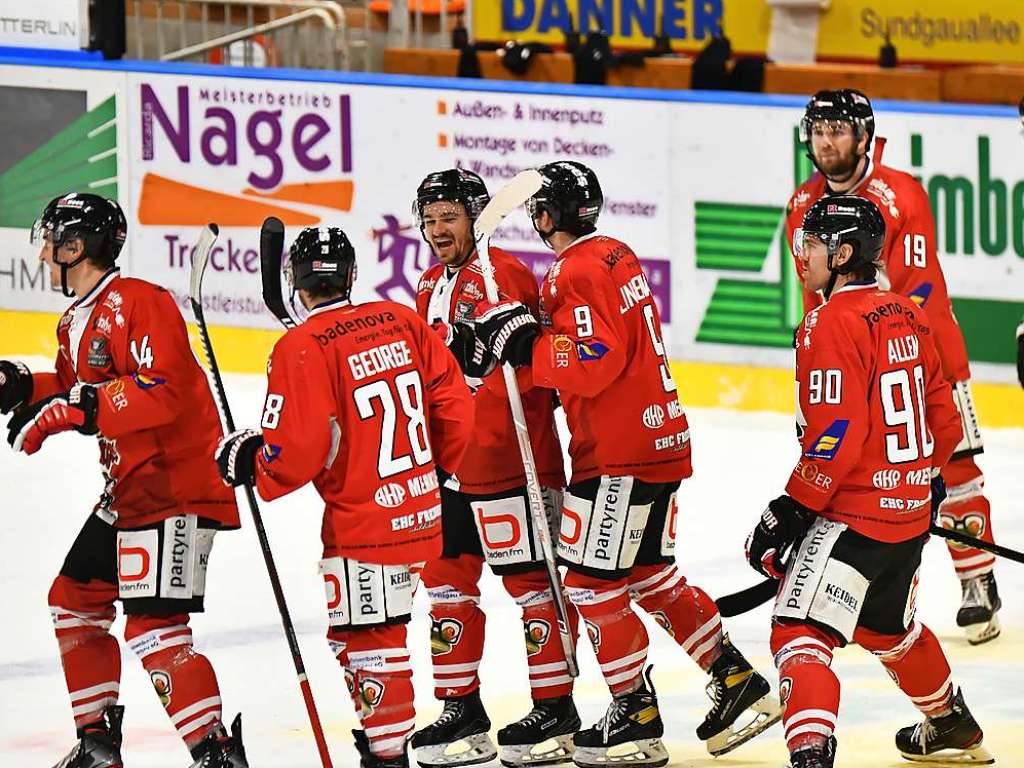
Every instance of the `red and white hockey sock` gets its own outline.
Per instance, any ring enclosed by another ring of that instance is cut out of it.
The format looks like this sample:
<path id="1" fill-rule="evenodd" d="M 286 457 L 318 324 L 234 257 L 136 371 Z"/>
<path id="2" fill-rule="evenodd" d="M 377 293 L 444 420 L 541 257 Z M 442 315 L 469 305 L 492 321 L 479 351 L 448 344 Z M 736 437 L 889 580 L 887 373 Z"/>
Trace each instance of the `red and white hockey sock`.
<path id="1" fill-rule="evenodd" d="M 478 672 L 483 652 L 486 617 L 479 607 L 480 594 L 478 584 L 482 570 L 483 558 L 464 555 L 457 558 L 441 558 L 428 562 L 421 573 L 431 604 L 431 648 L 436 698 L 464 697 L 480 687 Z"/>
<path id="2" fill-rule="evenodd" d="M 113 603 L 117 596 L 117 586 L 105 582 L 94 580 L 84 584 L 64 576 L 58 576 L 50 589 L 49 604 L 71 702 L 73 716 L 77 730 L 100 720 L 104 709 L 117 703 L 121 668 L 120 652 L 117 640 L 108 632 L 116 615 Z"/>
<path id="3" fill-rule="evenodd" d="M 406 642 L 406 624 L 396 624 L 388 626 L 362 629 L 331 630 L 332 640 L 345 646 L 341 659 L 346 671 L 346 676 L 357 693 L 357 713 L 373 754 L 381 758 L 395 757 L 404 753 L 406 743 L 415 728 L 415 712 L 413 698 L 412 670 Z"/>
<path id="4" fill-rule="evenodd" d="M 565 581 L 569 597 L 583 618 L 605 680 L 612 694 L 617 695 L 635 690 L 641 684 L 641 672 L 646 662 L 649 640 L 645 627 L 631 607 L 626 579 L 608 581 L 569 571 Z"/>
<path id="5" fill-rule="evenodd" d="M 942 473 L 947 485 L 947 497 L 940 508 L 940 522 L 943 527 L 978 538 L 989 543 L 994 543 L 990 504 L 983 491 L 984 477 L 971 456 L 948 462 Z M 958 577 L 963 580 L 992 572 L 996 557 L 989 552 L 947 540 L 947 544 Z"/>
<path id="6" fill-rule="evenodd" d="M 771 636 L 771 646 L 780 678 L 780 697 L 783 709 L 784 735 L 790 752 L 829 738 L 835 729 L 840 699 L 840 686 L 838 678 L 830 668 L 835 642 L 828 633 L 807 624 L 786 623 L 774 625 Z"/>
<path id="7" fill-rule="evenodd" d="M 149 674 L 155 690 L 171 721 L 188 748 L 193 748 L 222 721 L 222 708 L 219 688 L 215 673 L 208 659 L 194 650 L 188 613 L 163 617 L 129 615 L 126 623 L 125 638 Z"/>
<path id="8" fill-rule="evenodd" d="M 854 640 L 877 657 L 900 688 L 924 715 L 933 717 L 947 713 L 955 690 L 949 663 L 935 635 L 927 626 L 915 621 L 910 630 L 903 635 L 883 635 L 858 628 Z"/>
<path id="9" fill-rule="evenodd" d="M 630 575 L 629 586 L 633 600 L 652 616 L 656 621 L 704 671 L 709 671 L 715 660 L 720 656 L 723 633 L 721 618 L 714 601 L 700 588 L 687 584 L 685 577 L 678 571 L 675 565 L 637 566 Z"/>
<path id="10" fill-rule="evenodd" d="M 565 696 L 572 693 L 573 686 L 558 630 L 558 625 L 554 602 L 545 571 L 538 570 L 525 573 L 503 576 L 503 582 L 507 590 L 521 608 L 532 699 L 537 700 Z M 578 635 L 578 613 L 570 601 L 567 606 L 570 629 L 574 642 Z"/>

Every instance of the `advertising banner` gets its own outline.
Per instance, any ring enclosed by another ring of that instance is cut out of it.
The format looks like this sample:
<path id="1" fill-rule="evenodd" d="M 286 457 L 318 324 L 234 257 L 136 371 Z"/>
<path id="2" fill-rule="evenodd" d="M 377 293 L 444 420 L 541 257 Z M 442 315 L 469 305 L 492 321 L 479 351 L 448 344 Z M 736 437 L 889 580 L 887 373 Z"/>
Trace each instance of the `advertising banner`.
<path id="1" fill-rule="evenodd" d="M 0 0 L 0 46 L 77 50 L 88 44 L 88 0 L 33 0 L 29 2 L 22 0 Z"/>
<path id="2" fill-rule="evenodd" d="M 771 20 L 771 10 L 766 0 L 582 0 L 473 0 L 473 32 L 476 40 L 504 42 L 510 39 L 562 44 L 568 31 L 574 29 L 584 34 L 590 31 L 604 31 L 615 48 L 650 48 L 655 35 L 665 34 L 674 50 L 699 51 L 714 37 L 726 31 L 734 51 L 763 54 L 766 50 Z"/>
<path id="3" fill-rule="evenodd" d="M 938 62 L 1019 64 L 1024 61 L 1024 4 L 1017 0 L 983 0 L 967 3 L 956 0 L 834 0 L 821 15 L 818 36 L 818 56 L 824 58 L 861 59 L 877 62 L 879 50 L 887 37 L 896 48 L 901 62 Z"/>
<path id="4" fill-rule="evenodd" d="M 50 285 L 48 272 L 38 260 L 39 251 L 28 243 L 32 224 L 48 201 L 70 190 L 89 191 L 119 200 L 128 211 L 127 190 L 121 179 L 127 179 L 127 125 L 124 112 L 124 74 L 91 72 L 85 77 L 78 70 L 0 66 L 0 201 L 0 308 L 62 312 L 69 302 L 60 294 L 60 287 Z M 120 263 L 129 267 L 128 247 Z"/>

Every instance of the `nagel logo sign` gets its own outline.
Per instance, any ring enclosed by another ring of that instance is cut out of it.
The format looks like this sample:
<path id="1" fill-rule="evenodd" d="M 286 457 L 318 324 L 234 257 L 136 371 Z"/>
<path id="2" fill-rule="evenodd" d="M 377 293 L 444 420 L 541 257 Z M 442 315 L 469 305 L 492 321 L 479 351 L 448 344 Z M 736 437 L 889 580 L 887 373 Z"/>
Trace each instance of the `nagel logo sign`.
<path id="1" fill-rule="evenodd" d="M 267 216 L 276 216 L 289 226 L 317 225 L 326 214 L 351 211 L 354 194 L 351 103 L 349 94 L 286 83 L 236 81 L 181 84 L 177 78 L 161 78 L 138 84 L 142 180 L 138 200 L 138 220 L 142 225 L 169 226 L 203 225 L 214 210 L 221 226 L 258 227 Z"/>

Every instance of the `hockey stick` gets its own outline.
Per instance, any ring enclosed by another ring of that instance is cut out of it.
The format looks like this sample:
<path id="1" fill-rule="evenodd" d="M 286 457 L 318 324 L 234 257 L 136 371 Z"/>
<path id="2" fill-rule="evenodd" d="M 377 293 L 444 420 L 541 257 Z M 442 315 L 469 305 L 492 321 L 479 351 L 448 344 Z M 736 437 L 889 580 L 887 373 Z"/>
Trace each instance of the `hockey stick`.
<path id="1" fill-rule="evenodd" d="M 715 600 L 722 617 L 732 617 L 750 611 L 773 598 L 778 590 L 780 580 L 771 578 L 738 592 L 721 597 Z M 1024 563 L 1024 553 L 993 543 L 986 542 L 965 534 L 932 524 L 929 530 L 930 534 L 940 538 L 947 539 L 971 547 L 982 550 L 1015 562 Z"/>
<path id="2" fill-rule="evenodd" d="M 281 258 L 284 248 L 285 231 L 283 223 L 275 217 L 269 217 L 262 224 L 260 238 L 260 249 L 262 292 L 265 305 L 286 328 L 296 327 L 299 323 L 289 310 L 284 300 L 281 283 Z"/>
<path id="3" fill-rule="evenodd" d="M 531 516 L 538 535 L 555 606 L 558 629 L 570 677 L 576 677 L 579 673 L 574 641 L 571 631 L 561 580 L 558 572 L 539 480 L 515 372 L 511 364 L 503 364 L 502 370 L 526 478 L 527 494 Z M 482 268 L 486 295 L 490 303 L 498 303 L 499 294 L 489 250 L 491 237 L 505 217 L 524 203 L 542 187 L 543 178 L 539 172 L 533 169 L 522 171 L 492 197 L 474 223 L 474 237 Z"/>
<path id="4" fill-rule="evenodd" d="M 293 624 L 288 610 L 278 574 L 253 488 L 247 484 L 244 489 L 281 618 L 285 634 L 293 659 L 298 680 L 320 756 L 323 768 L 333 768 L 330 756 L 305 670 Z M 235 428 L 225 390 L 205 321 L 202 306 L 202 279 L 208 263 L 211 250 L 217 238 L 219 231 L 216 224 L 211 223 L 204 228 L 195 251 L 190 278 L 190 298 L 200 337 L 214 386 L 214 392 L 219 404 L 226 433 L 234 432 Z"/>

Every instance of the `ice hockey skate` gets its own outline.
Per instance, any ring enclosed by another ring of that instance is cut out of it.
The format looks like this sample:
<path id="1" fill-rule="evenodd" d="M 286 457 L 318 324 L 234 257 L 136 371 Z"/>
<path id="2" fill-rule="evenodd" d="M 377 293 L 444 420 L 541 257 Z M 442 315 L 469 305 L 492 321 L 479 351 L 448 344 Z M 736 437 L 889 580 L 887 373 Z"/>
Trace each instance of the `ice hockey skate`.
<path id="1" fill-rule="evenodd" d="M 994 757 L 983 745 L 983 732 L 964 703 L 962 691 L 958 690 L 951 703 L 952 710 L 948 715 L 927 718 L 922 723 L 900 729 L 895 736 L 896 745 L 903 757 L 912 761 L 926 762 L 937 765 L 982 765 L 995 763 Z"/>
<path id="2" fill-rule="evenodd" d="M 536 700 L 530 712 L 520 720 L 501 729 L 498 734 L 498 743 L 501 748 L 500 759 L 502 765 L 512 768 L 555 765 L 571 762 L 574 750 L 573 737 L 580 728 L 581 722 L 571 695 L 555 698 Z"/>
<path id="3" fill-rule="evenodd" d="M 121 727 L 124 711 L 124 706 L 110 706 L 103 711 L 101 720 L 94 724 L 85 726 L 79 730 L 79 740 L 69 754 L 56 764 L 53 768 L 122 768 L 120 749 L 122 740 Z"/>
<path id="4" fill-rule="evenodd" d="M 416 760 L 422 768 L 443 768 L 449 766 L 466 766 L 489 762 L 496 757 L 497 751 L 488 733 L 491 723 L 481 702 L 478 689 L 463 697 L 445 699 L 443 711 L 436 721 L 413 735 L 411 744 L 416 751 Z"/>
<path id="5" fill-rule="evenodd" d="M 781 710 L 778 700 L 770 694 L 770 684 L 765 678 L 756 672 L 743 656 L 732 644 L 727 635 L 723 639 L 721 656 L 715 661 L 711 669 L 712 679 L 706 688 L 713 703 L 712 708 L 701 725 L 697 729 L 697 737 L 706 742 L 707 750 L 714 756 L 725 754 L 751 739 L 781 719 Z M 742 718 L 747 722 L 737 728 L 733 727 L 745 712 L 754 716 Z"/>
<path id="6" fill-rule="evenodd" d="M 668 764 L 669 756 L 661 740 L 664 730 L 651 677 L 652 666 L 648 666 L 642 675 L 640 687 L 631 692 L 614 697 L 604 716 L 591 728 L 578 732 L 574 738 L 575 750 L 572 762 L 582 768 L 604 768 L 608 766 L 635 766 L 639 768 L 656 768 Z"/>
<path id="7" fill-rule="evenodd" d="M 837 742 L 834 736 L 821 744 L 817 744 L 799 749 L 791 754 L 789 768 L 833 768 L 837 746 Z"/>
<path id="8" fill-rule="evenodd" d="M 993 573 L 989 573 L 962 580 L 962 604 L 956 616 L 957 625 L 965 629 L 969 644 L 978 645 L 996 639 L 1000 634 L 1001 630 L 998 618 L 1001 603 Z"/>
<path id="9" fill-rule="evenodd" d="M 190 768 L 249 768 L 242 741 L 241 730 L 241 714 L 238 714 L 232 724 L 230 737 L 222 725 L 207 735 L 193 751 L 194 762 Z"/>
<path id="10" fill-rule="evenodd" d="M 368 739 L 364 730 L 352 730 L 356 748 L 360 755 L 359 768 L 409 768 L 409 762 L 407 754 L 404 750 L 401 754 L 393 757 L 383 758 L 376 756 L 370 749 Z"/>

